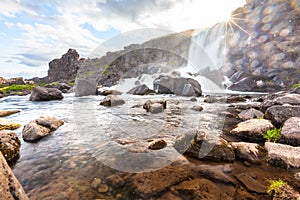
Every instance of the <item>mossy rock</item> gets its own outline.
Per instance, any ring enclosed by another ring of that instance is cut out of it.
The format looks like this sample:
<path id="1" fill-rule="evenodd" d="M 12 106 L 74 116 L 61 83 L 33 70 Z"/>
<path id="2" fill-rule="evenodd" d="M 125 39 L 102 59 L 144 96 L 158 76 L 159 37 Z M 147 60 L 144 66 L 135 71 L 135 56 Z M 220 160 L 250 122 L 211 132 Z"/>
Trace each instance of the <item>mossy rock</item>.
<path id="1" fill-rule="evenodd" d="M 17 134 L 12 131 L 8 130 L 1 130 L 0 133 L 0 150 L 7 161 L 9 163 L 11 163 L 15 161 L 19 156 L 19 154 L 21 143 L 17 135 Z"/>
<path id="2" fill-rule="evenodd" d="M 0 130 L 13 130 L 17 129 L 21 127 L 21 125 L 9 119 L 4 118 L 0 118 Z"/>

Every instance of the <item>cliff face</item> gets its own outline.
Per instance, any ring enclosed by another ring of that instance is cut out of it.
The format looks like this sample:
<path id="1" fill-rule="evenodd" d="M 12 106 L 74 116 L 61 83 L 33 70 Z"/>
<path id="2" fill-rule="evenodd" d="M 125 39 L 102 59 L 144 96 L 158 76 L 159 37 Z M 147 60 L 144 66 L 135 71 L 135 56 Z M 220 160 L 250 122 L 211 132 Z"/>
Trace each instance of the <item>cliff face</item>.
<path id="1" fill-rule="evenodd" d="M 228 64 L 222 68 L 225 75 L 229 77 L 231 81 L 236 83 L 230 88 L 234 90 L 251 91 L 269 91 L 281 89 L 289 89 L 294 84 L 300 82 L 300 2 L 296 0 L 247 0 L 247 4 L 242 8 L 236 9 L 232 14 L 232 21 L 231 25 L 235 33 L 230 33 L 230 38 L 228 44 Z"/>
<path id="2" fill-rule="evenodd" d="M 77 72 L 80 67 L 81 62 L 79 59 L 79 55 L 76 50 L 72 49 L 69 49 L 67 53 L 63 55 L 60 59 L 56 59 L 52 60 L 49 64 L 48 77 L 48 82 L 55 82 L 57 81 L 66 82 L 75 80 Z"/>

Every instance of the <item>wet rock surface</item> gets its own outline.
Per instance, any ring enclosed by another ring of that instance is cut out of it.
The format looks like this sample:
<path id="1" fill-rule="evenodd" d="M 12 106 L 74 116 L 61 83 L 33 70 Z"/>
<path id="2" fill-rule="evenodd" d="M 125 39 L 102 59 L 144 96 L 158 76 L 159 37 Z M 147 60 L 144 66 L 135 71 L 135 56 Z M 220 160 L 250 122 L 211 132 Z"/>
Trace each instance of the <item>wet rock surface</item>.
<path id="1" fill-rule="evenodd" d="M 31 101 L 45 101 L 56 100 L 60 100 L 64 98 L 61 91 L 59 89 L 55 88 L 47 88 L 38 86 L 34 88 L 29 99 Z"/>
<path id="2" fill-rule="evenodd" d="M 118 106 L 124 104 L 125 104 L 125 102 L 122 98 L 115 95 L 109 95 L 107 96 L 101 101 L 99 105 L 105 106 L 107 107 Z"/>
<path id="3" fill-rule="evenodd" d="M 265 118 L 271 120 L 274 125 L 278 127 L 281 127 L 285 121 L 292 117 L 296 117 L 300 116 L 300 106 L 291 106 L 285 105 L 287 106 L 282 106 L 276 105 L 278 106 L 273 106 L 268 108 L 265 113 Z"/>
<path id="4" fill-rule="evenodd" d="M 255 143 L 237 142 L 232 142 L 231 144 L 235 150 L 236 156 L 238 159 L 248 161 L 248 162 L 258 164 L 263 162 L 265 157 L 265 150 L 260 145 Z"/>
<path id="5" fill-rule="evenodd" d="M 285 142 L 286 143 L 295 146 L 300 146 L 300 118 L 298 117 L 292 117 L 290 118 L 284 122 L 281 133 L 282 138 Z"/>
<path id="6" fill-rule="evenodd" d="M 10 115 L 15 114 L 20 112 L 20 110 L 0 110 L 0 117 L 5 117 Z"/>
<path id="7" fill-rule="evenodd" d="M 21 144 L 21 142 L 18 137 L 16 133 L 12 131 L 8 130 L 0 130 L 0 150 L 7 161 L 8 163 L 12 163 L 13 162 L 19 157 L 19 153 Z"/>
<path id="8" fill-rule="evenodd" d="M 21 125 L 9 119 L 4 118 L 0 118 L 0 130 L 6 130 L 4 129 L 10 130 L 14 130 L 19 128 L 20 126 L 21 128 Z"/>

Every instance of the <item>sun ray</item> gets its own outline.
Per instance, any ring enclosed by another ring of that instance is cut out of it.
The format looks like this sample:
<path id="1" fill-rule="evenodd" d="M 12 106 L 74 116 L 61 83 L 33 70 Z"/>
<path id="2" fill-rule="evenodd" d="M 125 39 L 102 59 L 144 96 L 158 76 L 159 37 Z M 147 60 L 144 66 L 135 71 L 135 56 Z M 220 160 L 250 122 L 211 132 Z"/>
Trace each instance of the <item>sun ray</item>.
<path id="1" fill-rule="evenodd" d="M 256 38 L 253 36 L 247 31 L 237 24 L 236 22 L 232 21 L 230 22 L 234 24 L 233 25 L 237 26 L 239 28 L 249 36 L 252 38 Z"/>
<path id="2" fill-rule="evenodd" d="M 231 17 L 231 19 L 236 20 L 245 21 L 249 21 L 246 19 L 234 17 Z"/>
<path id="3" fill-rule="evenodd" d="M 231 20 L 229 20 L 228 23 L 230 26 L 231 31 L 234 33 L 235 33 L 231 24 Z"/>

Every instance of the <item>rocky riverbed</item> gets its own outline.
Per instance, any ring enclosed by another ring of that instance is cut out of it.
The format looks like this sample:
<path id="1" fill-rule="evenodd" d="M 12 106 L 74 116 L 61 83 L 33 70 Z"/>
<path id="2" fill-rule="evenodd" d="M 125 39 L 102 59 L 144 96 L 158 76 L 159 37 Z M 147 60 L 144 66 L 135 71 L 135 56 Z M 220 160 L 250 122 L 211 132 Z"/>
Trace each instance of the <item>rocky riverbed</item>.
<path id="1" fill-rule="evenodd" d="M 221 95 L 194 97 L 183 97 L 171 95 L 140 95 L 124 94 L 117 96 L 125 102 L 112 107 L 98 105 L 106 96 L 74 97 L 74 94 L 65 94 L 64 99 L 44 102 L 29 101 L 29 96 L 2 98 L 0 103 L 2 109 L 22 111 L 5 117 L 24 126 L 41 116 L 52 116 L 65 122 L 63 125 L 49 135 L 33 143 L 25 142 L 21 136 L 23 127 L 15 130 L 21 141 L 20 157 L 12 168 L 30 199 L 173 199 L 272 199 L 267 192 L 270 180 L 285 180 L 293 189 L 292 195 L 295 200 L 300 189 L 299 178 L 299 114 L 299 94 L 282 92 L 266 96 L 254 95 L 235 96 Z M 277 142 L 266 142 L 264 135 L 267 130 L 282 127 L 281 136 Z M 163 107 L 157 112 L 147 112 L 146 108 L 152 105 Z"/>

